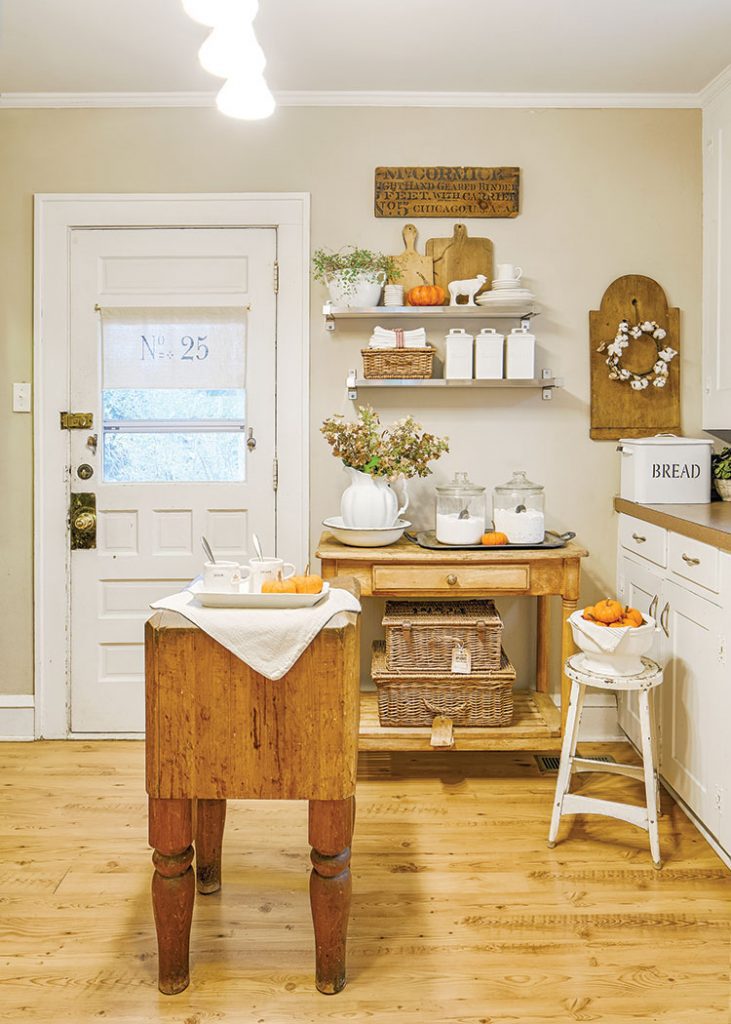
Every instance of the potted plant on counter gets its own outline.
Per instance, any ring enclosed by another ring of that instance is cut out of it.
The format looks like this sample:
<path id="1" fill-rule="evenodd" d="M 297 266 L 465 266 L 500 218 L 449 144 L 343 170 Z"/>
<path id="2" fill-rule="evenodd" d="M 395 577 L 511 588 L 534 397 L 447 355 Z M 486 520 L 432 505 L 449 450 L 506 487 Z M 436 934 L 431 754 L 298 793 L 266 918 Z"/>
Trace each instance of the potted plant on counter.
<path id="1" fill-rule="evenodd" d="M 369 406 L 359 407 L 356 422 L 347 422 L 342 415 L 335 415 L 322 422 L 321 431 L 336 457 L 341 459 L 351 481 L 341 499 L 341 513 L 345 527 L 377 529 L 392 526 L 409 505 L 404 483 L 405 499 L 401 508 L 389 482 L 401 478 L 424 477 L 432 473 L 428 465 L 449 450 L 448 440 L 422 431 L 421 425 L 408 415 L 382 430 L 378 414 Z"/>
<path id="2" fill-rule="evenodd" d="M 726 447 L 719 452 L 712 455 L 712 474 L 716 491 L 724 501 L 731 501 L 731 447 Z"/>
<path id="3" fill-rule="evenodd" d="M 347 246 L 335 252 L 324 249 L 316 249 L 312 256 L 313 278 L 327 284 L 333 306 L 372 307 L 379 304 L 382 289 L 386 280 L 393 280 L 401 274 L 393 257 L 355 246 Z"/>

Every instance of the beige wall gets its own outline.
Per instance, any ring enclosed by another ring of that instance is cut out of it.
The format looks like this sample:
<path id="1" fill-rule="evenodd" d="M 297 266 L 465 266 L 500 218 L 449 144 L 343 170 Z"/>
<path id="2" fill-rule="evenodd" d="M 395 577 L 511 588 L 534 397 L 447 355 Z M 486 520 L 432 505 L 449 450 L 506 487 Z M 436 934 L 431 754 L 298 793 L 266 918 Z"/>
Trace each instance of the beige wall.
<path id="1" fill-rule="evenodd" d="M 0 111 L 0 283 L 2 339 L 0 370 L 0 473 L 4 510 L 0 616 L 3 654 L 0 693 L 32 693 L 32 417 L 10 412 L 12 381 L 29 379 L 32 372 L 32 194 L 38 192 L 309 191 L 312 195 L 312 247 L 356 243 L 399 252 L 401 222 L 373 217 L 373 168 L 379 164 L 519 165 L 522 173 L 522 211 L 515 221 L 468 221 L 469 233 L 493 238 L 497 260 L 520 263 L 546 311 L 535 323 L 545 363 L 565 377 L 567 387 L 546 404 L 534 393 L 460 392 L 458 396 L 398 392 L 376 396 L 385 420 L 410 410 L 431 430 L 451 436 L 452 450 L 432 478 L 411 487 L 417 523 L 428 524 L 433 511 L 432 486 L 463 468 L 490 489 L 518 467 L 545 484 L 550 527 L 574 530 L 590 551 L 583 591 L 591 600 L 613 588 L 616 526 L 610 504 L 619 479 L 615 444 L 589 441 L 588 310 L 598 306 L 604 288 L 618 275 L 641 272 L 659 280 L 682 313 L 683 428 L 693 434 L 700 426 L 701 194 L 700 112 L 688 110 L 575 111 L 355 109 L 283 109 L 266 124 L 245 125 L 223 118 L 214 110 Z M 347 368 L 359 365 L 360 334 L 347 327 L 326 335 L 318 312 L 325 294 L 315 285 L 312 306 L 312 534 L 314 547 L 322 517 L 336 513 L 344 478 L 317 431 L 324 415 L 346 409 L 343 384 Z M 508 622 L 507 646 L 524 682 L 530 681 L 532 618 L 527 602 L 505 603 Z M 451 221 L 417 221 L 421 239 L 451 233 Z M 379 613 L 371 609 L 369 634 Z"/>

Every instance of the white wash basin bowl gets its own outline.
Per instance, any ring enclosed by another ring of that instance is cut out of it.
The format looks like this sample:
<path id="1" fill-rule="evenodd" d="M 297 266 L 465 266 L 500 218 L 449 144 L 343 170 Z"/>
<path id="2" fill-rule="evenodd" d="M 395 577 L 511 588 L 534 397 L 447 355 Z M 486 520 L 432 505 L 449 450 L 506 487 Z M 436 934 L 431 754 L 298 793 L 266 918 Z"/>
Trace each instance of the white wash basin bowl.
<path id="1" fill-rule="evenodd" d="M 575 644 L 584 654 L 581 669 L 612 677 L 620 677 L 636 675 L 643 671 L 642 656 L 647 654 L 653 644 L 656 628 L 654 620 L 644 616 L 644 625 L 637 627 L 603 627 L 582 618 L 583 608 L 573 613 L 569 618 Z"/>
<path id="2" fill-rule="evenodd" d="M 337 541 L 345 545 L 360 547 L 374 547 L 387 546 L 398 541 L 411 524 L 407 521 L 398 519 L 395 526 L 374 528 L 345 527 L 342 517 L 332 517 L 323 521 L 323 526 L 330 531 Z"/>

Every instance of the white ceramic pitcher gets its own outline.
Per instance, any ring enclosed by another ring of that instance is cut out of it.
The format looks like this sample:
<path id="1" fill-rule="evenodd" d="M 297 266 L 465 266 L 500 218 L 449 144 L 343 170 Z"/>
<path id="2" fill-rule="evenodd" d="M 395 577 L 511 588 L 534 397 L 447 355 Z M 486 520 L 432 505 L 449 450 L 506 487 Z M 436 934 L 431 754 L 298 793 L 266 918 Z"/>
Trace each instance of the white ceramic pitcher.
<path id="1" fill-rule="evenodd" d="M 397 496 L 386 478 L 365 473 L 349 467 L 344 467 L 350 478 L 350 483 L 342 495 L 341 504 L 341 512 L 344 526 L 352 528 L 379 529 L 392 527 L 408 507 L 408 495 L 405 481 L 402 482 L 404 493 L 404 503 L 400 508 Z"/>

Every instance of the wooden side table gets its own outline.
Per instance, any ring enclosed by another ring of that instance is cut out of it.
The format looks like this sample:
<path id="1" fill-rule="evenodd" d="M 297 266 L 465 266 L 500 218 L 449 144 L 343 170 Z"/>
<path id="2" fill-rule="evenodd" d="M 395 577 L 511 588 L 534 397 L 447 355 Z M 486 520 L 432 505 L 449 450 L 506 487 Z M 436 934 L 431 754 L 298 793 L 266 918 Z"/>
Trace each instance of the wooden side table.
<path id="1" fill-rule="evenodd" d="M 493 729 L 454 728 L 454 749 L 553 751 L 560 744 L 569 704 L 570 681 L 563 674 L 561 684 L 561 714 L 549 695 L 550 619 L 550 598 L 555 595 L 562 600 L 561 655 L 563 664 L 575 649 L 568 619 L 578 605 L 581 561 L 589 552 L 574 541 L 555 549 L 426 550 L 404 538 L 392 545 L 380 548 L 359 548 L 342 545 L 328 532 L 322 534 L 316 554 L 321 559 L 323 577 L 330 579 L 342 574 L 359 580 L 362 597 L 444 599 L 469 599 L 508 596 L 537 598 L 536 690 L 515 690 L 515 715 L 511 726 Z M 430 749 L 430 729 L 380 727 L 373 694 L 363 694 L 360 736 L 360 749 L 385 750 Z"/>
<path id="2" fill-rule="evenodd" d="M 221 849 L 227 799 L 308 799 L 311 861 L 310 896 L 316 947 L 316 986 L 323 993 L 336 993 L 345 985 L 345 952 L 351 888 L 350 847 L 353 827 L 359 720 L 359 616 L 341 613 L 326 626 L 283 679 L 268 681 L 179 614 L 157 611 L 146 624 L 146 787 L 149 798 L 149 839 L 153 852 L 152 900 L 158 940 L 160 990 L 167 995 L 183 991 L 189 983 L 189 946 L 195 886 L 192 862 L 195 855 L 198 893 L 214 892 L 221 886 Z M 337 581 L 341 584 L 357 593 L 354 581 Z"/>

